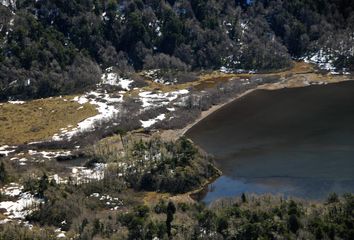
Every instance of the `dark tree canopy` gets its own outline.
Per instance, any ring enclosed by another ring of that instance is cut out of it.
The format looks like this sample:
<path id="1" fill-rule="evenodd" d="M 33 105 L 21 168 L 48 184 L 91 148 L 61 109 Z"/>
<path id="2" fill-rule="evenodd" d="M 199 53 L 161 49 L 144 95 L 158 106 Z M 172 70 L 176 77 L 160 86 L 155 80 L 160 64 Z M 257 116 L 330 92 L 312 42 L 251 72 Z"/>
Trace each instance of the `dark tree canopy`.
<path id="1" fill-rule="evenodd" d="M 324 48 L 336 56 L 334 63 L 339 68 L 354 69 L 354 58 L 352 54 L 354 17 L 353 11 L 354 0 L 282 0 L 234 0 L 171 0 L 167 1 L 149 0 L 88 0 L 51 0 L 39 1 L 17 0 L 16 5 L 9 8 L 0 5 L 0 100 L 11 98 L 35 98 L 81 91 L 99 81 L 102 69 L 113 66 L 123 69 L 123 73 L 129 71 L 138 71 L 147 67 L 158 66 L 161 56 L 171 62 L 170 66 L 189 70 L 202 69 L 218 69 L 222 66 L 234 69 L 271 70 L 289 67 L 291 63 L 291 58 L 300 58 Z"/>

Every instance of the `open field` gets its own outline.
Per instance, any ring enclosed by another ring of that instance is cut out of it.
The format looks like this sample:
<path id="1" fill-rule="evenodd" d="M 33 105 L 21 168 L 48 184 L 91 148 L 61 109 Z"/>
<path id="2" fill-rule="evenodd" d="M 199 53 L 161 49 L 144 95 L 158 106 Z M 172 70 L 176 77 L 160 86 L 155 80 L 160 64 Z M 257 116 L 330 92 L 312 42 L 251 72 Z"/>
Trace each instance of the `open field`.
<path id="1" fill-rule="evenodd" d="M 94 106 L 88 103 L 82 105 L 72 100 L 74 98 L 69 96 L 68 97 L 43 99 L 26 102 L 22 104 L 18 104 L 4 103 L 0 104 L 0 145 L 17 145 L 50 138 L 61 129 L 71 125 L 75 127 L 77 123 L 87 118 L 95 115 L 97 111 Z"/>

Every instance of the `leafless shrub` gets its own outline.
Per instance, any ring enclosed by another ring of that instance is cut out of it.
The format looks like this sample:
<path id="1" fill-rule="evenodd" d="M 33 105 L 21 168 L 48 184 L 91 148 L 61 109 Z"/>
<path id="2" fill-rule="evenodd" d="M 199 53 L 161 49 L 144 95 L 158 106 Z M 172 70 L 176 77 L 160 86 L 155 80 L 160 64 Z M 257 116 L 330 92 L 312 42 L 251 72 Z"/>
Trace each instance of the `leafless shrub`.
<path id="1" fill-rule="evenodd" d="M 196 73 L 185 71 L 179 71 L 170 70 L 166 71 L 162 71 L 160 74 L 160 78 L 161 78 L 165 81 L 163 82 L 176 83 L 183 83 L 195 81 L 198 77 Z"/>
<path id="2" fill-rule="evenodd" d="M 147 82 L 145 82 L 143 78 L 137 74 L 131 74 L 130 79 L 134 80 L 135 81 L 131 84 L 131 88 L 141 88 L 148 85 Z"/>
<path id="3" fill-rule="evenodd" d="M 282 77 L 279 75 L 265 75 L 263 76 L 251 77 L 250 80 L 252 83 L 257 83 L 261 84 L 270 83 L 279 82 L 279 79 Z"/>
<path id="4" fill-rule="evenodd" d="M 180 59 L 173 56 L 168 55 L 161 53 L 160 54 L 152 55 L 147 55 L 144 60 L 144 69 L 163 69 L 167 70 L 172 69 L 185 71 L 189 69 L 189 67 L 183 62 Z"/>
<path id="5" fill-rule="evenodd" d="M 225 102 L 229 99 L 238 95 L 261 84 L 277 81 L 279 80 L 280 76 L 277 75 L 273 76 L 265 76 L 257 77 L 246 80 L 234 79 L 218 85 L 214 88 L 212 88 L 202 91 L 194 92 L 189 95 L 185 97 L 184 102 L 175 112 L 173 112 L 171 117 L 161 122 L 156 123 L 153 127 L 164 129 L 175 129 L 182 128 L 193 121 L 198 118 L 201 112 L 206 110 L 215 105 Z"/>
<path id="6" fill-rule="evenodd" d="M 193 72 L 178 72 L 176 76 L 176 77 L 178 83 L 183 83 L 195 81 L 198 77 L 197 73 Z"/>
<path id="7" fill-rule="evenodd" d="M 102 90 L 103 90 L 108 93 L 112 93 L 117 92 L 124 90 L 121 86 L 111 85 L 103 85 L 101 86 Z M 91 96 L 94 98 L 94 97 L 92 94 Z"/>
<path id="8" fill-rule="evenodd" d="M 140 115 L 140 119 L 145 121 L 151 119 L 152 119 L 158 116 L 159 115 L 167 112 L 165 107 L 159 107 L 155 108 L 152 108 L 144 110 Z"/>
<path id="9" fill-rule="evenodd" d="M 175 111 L 170 117 L 163 121 L 157 122 L 154 126 L 155 128 L 164 129 L 180 129 L 186 126 L 187 124 L 192 122 L 200 116 L 201 111 L 198 109 L 189 109 L 181 108 Z"/>

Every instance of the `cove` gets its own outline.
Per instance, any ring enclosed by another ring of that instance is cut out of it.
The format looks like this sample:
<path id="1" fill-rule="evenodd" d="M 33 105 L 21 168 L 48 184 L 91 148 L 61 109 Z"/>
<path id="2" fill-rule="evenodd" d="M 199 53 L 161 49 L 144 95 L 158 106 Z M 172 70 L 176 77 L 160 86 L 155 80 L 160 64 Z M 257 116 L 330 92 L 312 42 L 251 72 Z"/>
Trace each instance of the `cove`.
<path id="1" fill-rule="evenodd" d="M 203 197 L 203 201 L 208 202 L 224 197 L 240 196 L 243 192 L 260 194 L 269 193 L 319 200 L 326 198 L 331 191 L 340 194 L 347 192 L 354 192 L 354 80 L 341 83 L 275 90 L 256 90 L 232 102 L 204 119 L 190 129 L 186 135 L 207 152 L 213 155 L 217 166 L 224 174 L 209 186 Z"/>

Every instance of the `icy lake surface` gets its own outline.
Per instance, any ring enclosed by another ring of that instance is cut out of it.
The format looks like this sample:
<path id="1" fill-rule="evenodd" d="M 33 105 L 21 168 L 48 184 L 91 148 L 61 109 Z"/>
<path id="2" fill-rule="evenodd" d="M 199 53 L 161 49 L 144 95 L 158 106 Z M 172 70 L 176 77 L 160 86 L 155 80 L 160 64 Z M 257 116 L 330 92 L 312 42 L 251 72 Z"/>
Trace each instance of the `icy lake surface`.
<path id="1" fill-rule="evenodd" d="M 331 191 L 341 194 L 347 192 L 354 192 L 354 81 L 341 83 L 292 89 L 285 89 L 272 91 L 258 90 L 230 104 L 203 120 L 186 134 L 196 143 L 208 152 L 215 156 L 218 167 L 222 170 L 224 175 L 210 185 L 202 198 L 207 202 L 223 197 L 238 196 L 244 192 L 249 193 L 272 193 L 314 199 L 325 199 Z"/>

